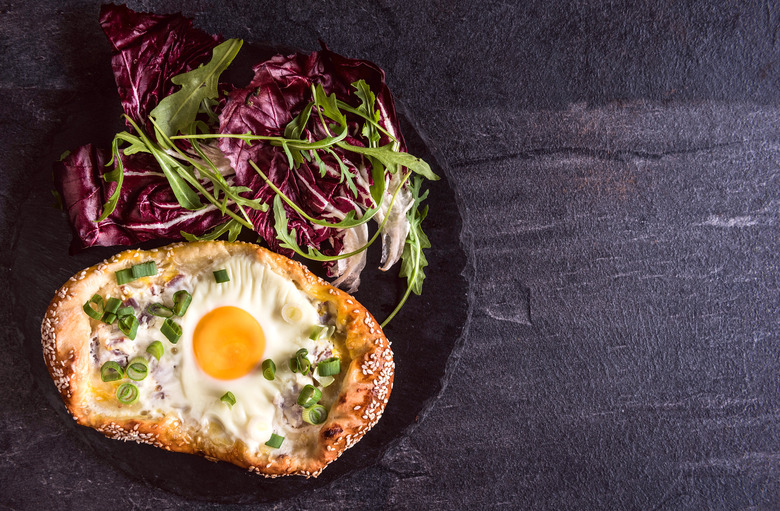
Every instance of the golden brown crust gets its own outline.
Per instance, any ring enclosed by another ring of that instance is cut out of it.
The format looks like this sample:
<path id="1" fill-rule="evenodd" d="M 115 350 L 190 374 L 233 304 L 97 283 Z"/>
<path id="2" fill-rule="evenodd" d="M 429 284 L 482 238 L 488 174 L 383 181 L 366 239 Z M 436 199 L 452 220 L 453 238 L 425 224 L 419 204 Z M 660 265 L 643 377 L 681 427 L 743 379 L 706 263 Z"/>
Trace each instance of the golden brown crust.
<path id="1" fill-rule="evenodd" d="M 393 356 L 389 342 L 369 312 L 348 294 L 331 286 L 311 273 L 301 264 L 252 244 L 219 242 L 178 243 L 150 251 L 128 250 L 74 275 L 56 294 L 45 314 L 41 327 L 44 358 L 50 374 L 68 409 L 79 423 L 96 429 L 111 438 L 145 443 L 169 450 L 203 455 L 209 459 L 227 461 L 267 477 L 295 474 L 315 477 L 327 466 L 362 437 L 381 417 L 392 388 L 394 372 Z M 326 421 L 319 429 L 316 448 L 308 454 L 275 454 L 271 452 L 251 453 L 241 441 L 226 445 L 187 428 L 179 417 L 171 413 L 155 420 L 124 414 L 112 415 L 96 404 L 90 392 L 89 379 L 92 370 L 90 359 L 91 320 L 81 308 L 97 290 L 112 286 L 117 289 L 114 272 L 142 261 L 155 260 L 159 269 L 184 268 L 204 258 L 219 259 L 238 255 L 253 255 L 276 273 L 291 280 L 307 295 L 324 302 L 330 302 L 337 311 L 337 321 L 346 334 L 345 340 L 337 346 L 347 370 Z"/>

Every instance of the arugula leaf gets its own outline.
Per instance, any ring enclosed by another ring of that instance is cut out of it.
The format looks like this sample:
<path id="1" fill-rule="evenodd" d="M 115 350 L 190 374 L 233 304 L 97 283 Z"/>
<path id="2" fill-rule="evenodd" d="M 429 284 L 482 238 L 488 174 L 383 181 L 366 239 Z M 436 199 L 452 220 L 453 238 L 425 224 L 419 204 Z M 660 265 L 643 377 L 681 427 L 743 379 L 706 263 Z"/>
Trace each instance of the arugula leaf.
<path id="1" fill-rule="evenodd" d="M 150 116 L 157 124 L 165 135 L 170 136 L 175 135 L 179 132 L 186 132 L 187 128 L 194 122 L 200 108 L 204 101 L 218 98 L 218 79 L 234 59 L 242 45 L 243 41 L 236 39 L 229 39 L 214 48 L 211 61 L 189 72 L 175 76 L 170 80 L 176 85 L 181 85 L 181 89 L 165 98 L 150 112 Z"/>
<path id="2" fill-rule="evenodd" d="M 421 295 L 423 282 L 425 278 L 424 268 L 429 264 L 422 249 L 432 247 L 426 234 L 422 231 L 421 224 L 428 214 L 428 205 L 420 211 L 420 203 L 428 197 L 428 190 L 421 194 L 420 189 L 422 182 L 422 178 L 416 177 L 410 187 L 413 198 L 413 205 L 407 213 L 407 217 L 410 223 L 410 229 L 405 244 L 401 260 L 401 268 L 398 276 L 407 278 L 407 288 L 401 300 L 393 311 L 380 326 L 384 328 L 393 318 L 405 303 L 412 292 L 417 295 Z"/>
<path id="3" fill-rule="evenodd" d="M 344 142 L 339 142 L 338 146 L 347 150 L 373 157 L 386 166 L 392 166 L 397 165 L 406 167 L 410 170 L 430 180 L 436 180 L 441 179 L 431 169 L 427 162 L 408 153 L 395 150 L 392 143 L 387 144 L 376 148 L 355 146 Z"/>
<path id="4" fill-rule="evenodd" d="M 364 114 L 367 120 L 372 120 L 375 122 L 365 122 L 361 134 L 367 138 L 369 142 L 369 147 L 377 147 L 382 136 L 376 126 L 380 119 L 379 111 L 375 111 L 374 107 L 376 100 L 375 94 L 371 91 L 370 86 L 362 79 L 351 84 L 356 90 L 355 94 L 362 101 L 358 109 Z"/>

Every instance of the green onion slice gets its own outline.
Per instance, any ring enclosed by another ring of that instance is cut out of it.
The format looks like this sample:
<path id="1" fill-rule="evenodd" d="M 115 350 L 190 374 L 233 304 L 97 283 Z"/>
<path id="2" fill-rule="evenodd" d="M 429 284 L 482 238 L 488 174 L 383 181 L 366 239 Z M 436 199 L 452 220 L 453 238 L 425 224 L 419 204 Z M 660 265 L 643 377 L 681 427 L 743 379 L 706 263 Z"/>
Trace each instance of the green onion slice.
<path id="1" fill-rule="evenodd" d="M 226 269 L 222 269 L 218 270 L 213 272 L 213 273 L 215 280 L 218 283 L 222 283 L 227 282 L 231 279 L 230 278 Z"/>
<path id="2" fill-rule="evenodd" d="M 129 379 L 136 381 L 140 381 L 144 379 L 148 373 L 148 363 L 145 358 L 141 357 L 136 357 L 130 361 L 126 369 L 126 374 Z"/>
<path id="3" fill-rule="evenodd" d="M 149 261 L 140 264 L 134 265 L 131 270 L 133 278 L 135 279 L 152 276 L 157 274 L 157 269 L 155 261 Z"/>
<path id="4" fill-rule="evenodd" d="M 94 294 L 91 299 L 86 302 L 83 307 L 84 312 L 93 319 L 97 320 L 101 320 L 103 313 L 103 299 L 99 294 Z"/>
<path id="5" fill-rule="evenodd" d="M 297 371 L 304 375 L 308 374 L 311 367 L 311 363 L 307 357 L 308 353 L 307 349 L 301 347 L 296 353 L 294 358 Z M 294 368 L 292 372 L 297 372 Z M 291 361 L 291 369 L 293 367 Z"/>
<path id="6" fill-rule="evenodd" d="M 133 281 L 139 278 L 152 276 L 157 274 L 157 269 L 155 261 L 149 261 L 144 263 L 138 264 L 128 268 L 115 272 L 118 285 L 123 285 Z"/>
<path id="7" fill-rule="evenodd" d="M 174 311 L 170 308 L 166 306 L 161 303 L 152 303 L 147 306 L 146 312 L 154 316 L 166 318 L 172 317 L 174 315 Z"/>
<path id="8" fill-rule="evenodd" d="M 324 388 L 327 387 L 332 384 L 335 380 L 336 379 L 332 376 L 315 376 L 316 379 L 320 386 Z"/>
<path id="9" fill-rule="evenodd" d="M 172 344 L 176 344 L 180 338 L 182 334 L 182 327 L 171 318 L 167 318 L 164 322 L 161 328 L 161 332 Z"/>
<path id="10" fill-rule="evenodd" d="M 123 383 L 118 387 L 117 391 L 116 396 L 119 401 L 124 404 L 131 404 L 138 398 L 139 394 L 138 388 L 133 384 L 127 383 Z"/>
<path id="11" fill-rule="evenodd" d="M 115 272 L 116 279 L 118 285 L 123 285 L 133 281 L 134 279 L 132 273 L 132 268 L 128 268 Z"/>
<path id="12" fill-rule="evenodd" d="M 134 315 L 130 314 L 122 317 L 118 319 L 118 327 L 126 336 L 132 340 L 134 340 L 136 336 L 139 323 L 138 319 Z"/>
<path id="13" fill-rule="evenodd" d="M 150 354 L 154 357 L 159 361 L 164 353 L 164 349 L 163 344 L 159 341 L 154 341 L 147 347 L 146 352 Z"/>
<path id="14" fill-rule="evenodd" d="M 285 438 L 285 437 L 276 434 L 272 434 L 270 438 L 265 444 L 266 445 L 273 448 L 277 448 L 281 447 L 282 444 Z"/>
<path id="15" fill-rule="evenodd" d="M 297 403 L 305 408 L 311 407 L 317 403 L 320 399 L 322 395 L 321 391 L 312 385 L 307 384 L 302 390 L 297 399 Z"/>
<path id="16" fill-rule="evenodd" d="M 332 336 L 335 331 L 335 327 L 332 325 L 327 326 L 323 325 L 315 325 L 312 330 L 308 338 L 315 341 L 322 339 L 328 339 Z"/>
<path id="17" fill-rule="evenodd" d="M 299 372 L 299 369 L 298 362 L 297 358 L 291 358 L 289 361 L 289 367 L 292 372 L 295 373 Z"/>
<path id="18" fill-rule="evenodd" d="M 133 307 L 129 306 L 125 307 L 124 307 L 117 310 L 116 313 L 117 318 L 122 318 L 126 316 L 133 315 L 134 315 L 135 311 Z"/>
<path id="19" fill-rule="evenodd" d="M 110 297 L 106 302 L 104 311 L 111 313 L 116 314 L 119 309 L 122 303 L 120 299 L 114 297 Z"/>
<path id="20" fill-rule="evenodd" d="M 303 313 L 301 309 L 297 306 L 292 304 L 286 304 L 282 307 L 281 312 L 282 318 L 288 323 L 295 323 L 299 321 L 303 318 Z"/>
<path id="21" fill-rule="evenodd" d="M 232 392 L 228 391 L 219 400 L 227 404 L 232 407 L 234 405 L 235 405 L 236 401 L 235 397 Z"/>
<path id="22" fill-rule="evenodd" d="M 318 375 L 323 376 L 331 376 L 336 375 L 340 373 L 340 359 L 337 357 L 332 357 L 324 360 L 318 363 L 317 368 Z"/>
<path id="23" fill-rule="evenodd" d="M 265 379 L 271 381 L 275 379 L 276 366 L 272 359 L 267 359 L 262 362 L 262 369 L 263 375 Z"/>
<path id="24" fill-rule="evenodd" d="M 105 313 L 101 319 L 104 323 L 111 324 L 113 324 L 117 319 L 117 318 L 116 314 L 110 313 Z"/>
<path id="25" fill-rule="evenodd" d="M 124 373 L 121 366 L 117 362 L 109 361 L 104 363 L 101 367 L 100 371 L 101 375 L 101 381 L 106 382 L 116 381 L 124 377 Z"/>
<path id="26" fill-rule="evenodd" d="M 186 312 L 192 300 L 192 295 L 188 291 L 184 290 L 180 290 L 175 293 L 173 297 L 174 305 L 173 311 L 175 315 L 179 316 L 183 316 Z"/>
<path id="27" fill-rule="evenodd" d="M 310 424 L 314 425 L 318 425 L 323 423 L 326 419 L 328 415 L 328 411 L 324 406 L 315 404 L 305 408 L 302 413 L 302 417 L 304 421 Z"/>

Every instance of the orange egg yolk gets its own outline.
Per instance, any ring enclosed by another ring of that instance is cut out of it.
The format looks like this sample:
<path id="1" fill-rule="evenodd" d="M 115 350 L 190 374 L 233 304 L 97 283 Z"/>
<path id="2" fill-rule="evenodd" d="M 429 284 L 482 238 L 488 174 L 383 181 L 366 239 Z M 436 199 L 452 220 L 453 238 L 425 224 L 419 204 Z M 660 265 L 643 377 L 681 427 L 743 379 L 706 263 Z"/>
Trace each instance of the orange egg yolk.
<path id="1" fill-rule="evenodd" d="M 193 346 L 195 358 L 202 370 L 212 377 L 223 380 L 229 380 L 242 377 L 255 368 L 261 359 L 265 348 L 265 338 L 262 328 L 254 317 L 242 309 L 230 305 L 213 309 L 198 322 L 193 335 Z"/>

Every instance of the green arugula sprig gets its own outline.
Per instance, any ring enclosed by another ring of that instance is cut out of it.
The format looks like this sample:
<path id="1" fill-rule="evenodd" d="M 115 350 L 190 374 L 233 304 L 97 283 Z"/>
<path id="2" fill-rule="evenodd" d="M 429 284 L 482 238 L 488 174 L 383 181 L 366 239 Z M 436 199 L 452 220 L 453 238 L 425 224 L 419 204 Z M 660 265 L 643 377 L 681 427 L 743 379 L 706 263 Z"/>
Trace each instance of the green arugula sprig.
<path id="1" fill-rule="evenodd" d="M 425 278 L 424 268 L 429 264 L 422 249 L 431 247 L 430 241 L 421 228 L 422 221 L 426 218 L 428 211 L 428 204 L 420 211 L 420 204 L 428 197 L 428 190 L 421 194 L 420 191 L 422 182 L 422 178 L 416 177 L 412 182 L 410 189 L 413 197 L 413 205 L 407 213 L 407 217 L 410 223 L 410 229 L 405 244 L 401 260 L 401 268 L 398 276 L 407 278 L 407 289 L 399 302 L 393 311 L 381 324 L 383 328 L 392 320 L 405 303 L 412 292 L 419 296 L 422 291 L 422 285 Z"/>

